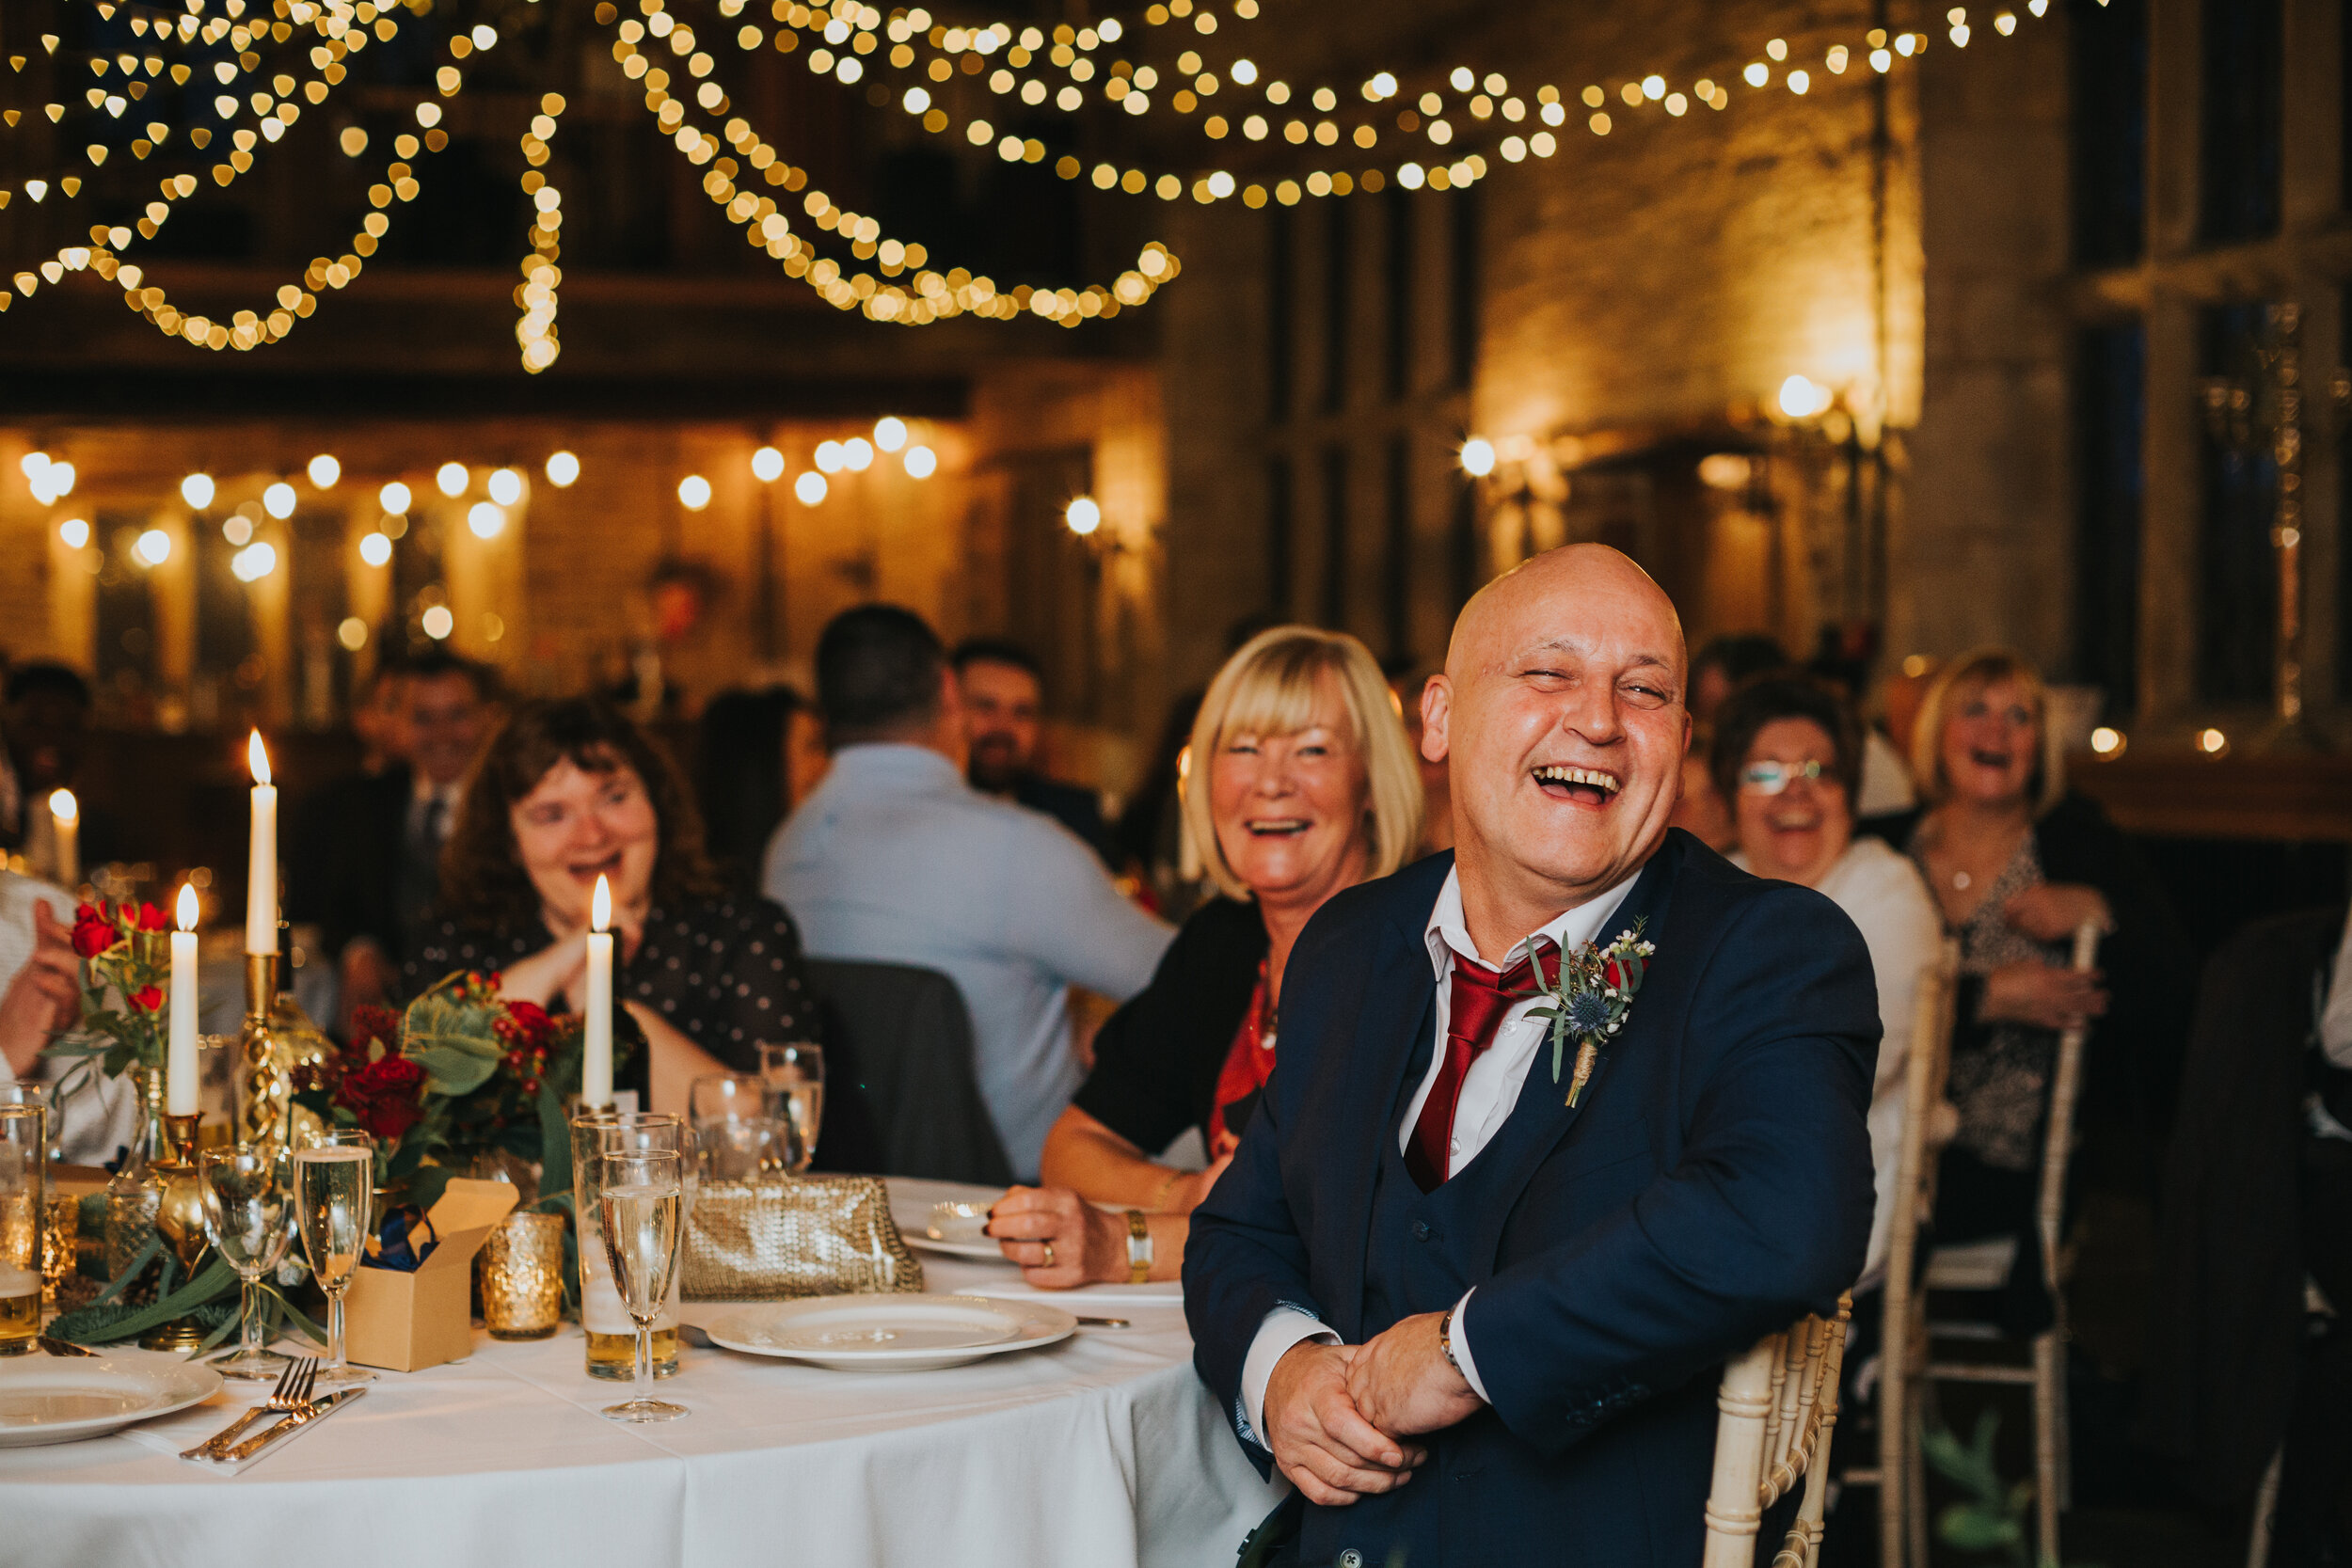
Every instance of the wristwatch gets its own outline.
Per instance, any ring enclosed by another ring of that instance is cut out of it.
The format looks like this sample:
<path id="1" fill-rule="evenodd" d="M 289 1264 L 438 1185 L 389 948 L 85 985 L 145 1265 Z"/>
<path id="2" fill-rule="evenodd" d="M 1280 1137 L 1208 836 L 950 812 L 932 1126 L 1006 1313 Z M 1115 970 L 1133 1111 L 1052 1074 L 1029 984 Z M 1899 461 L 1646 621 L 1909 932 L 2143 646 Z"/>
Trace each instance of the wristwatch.
<path id="1" fill-rule="evenodd" d="M 1131 1208 L 1125 1212 L 1128 1232 L 1127 1247 L 1131 1285 L 1148 1283 L 1154 1258 L 1153 1242 L 1144 1212 Z"/>
<path id="2" fill-rule="evenodd" d="M 1452 1332 L 1460 1305 L 1457 1301 L 1454 1307 L 1449 1308 L 1441 1318 L 1439 1325 L 1440 1350 L 1449 1366 L 1467 1382 L 1467 1375 L 1463 1373 L 1451 1343 Z"/>

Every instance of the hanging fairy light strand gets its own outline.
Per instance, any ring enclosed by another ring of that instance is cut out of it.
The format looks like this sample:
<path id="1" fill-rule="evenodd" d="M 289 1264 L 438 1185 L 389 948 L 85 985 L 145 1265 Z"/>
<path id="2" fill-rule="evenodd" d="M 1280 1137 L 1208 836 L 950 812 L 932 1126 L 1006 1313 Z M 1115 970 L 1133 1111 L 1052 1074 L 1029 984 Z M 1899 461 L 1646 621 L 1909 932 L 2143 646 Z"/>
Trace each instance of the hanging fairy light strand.
<path id="1" fill-rule="evenodd" d="M 521 150 L 530 167 L 522 177 L 522 187 L 537 210 L 529 230 L 533 252 L 521 262 L 524 280 L 516 291 L 516 303 L 525 311 L 515 328 L 524 368 L 534 374 L 552 365 L 562 350 L 555 326 L 562 273 L 556 263 L 560 256 L 561 194 L 541 170 L 551 155 L 550 143 L 558 129 L 558 118 L 567 105 L 561 94 L 549 92 L 541 99 L 540 110 L 521 138 Z"/>

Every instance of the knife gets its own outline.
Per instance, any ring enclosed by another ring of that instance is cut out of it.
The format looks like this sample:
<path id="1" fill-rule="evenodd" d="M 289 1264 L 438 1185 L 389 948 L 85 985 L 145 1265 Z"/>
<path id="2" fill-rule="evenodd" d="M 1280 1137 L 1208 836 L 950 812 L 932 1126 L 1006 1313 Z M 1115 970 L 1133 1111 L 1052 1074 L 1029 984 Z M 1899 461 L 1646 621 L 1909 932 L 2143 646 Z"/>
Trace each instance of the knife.
<path id="1" fill-rule="evenodd" d="M 242 1463 L 255 1459 L 271 1446 L 367 1392 L 365 1386 L 356 1386 L 335 1391 L 313 1401 L 308 1410 L 290 1414 L 258 1435 L 243 1442 L 219 1456 L 228 1463 Z"/>

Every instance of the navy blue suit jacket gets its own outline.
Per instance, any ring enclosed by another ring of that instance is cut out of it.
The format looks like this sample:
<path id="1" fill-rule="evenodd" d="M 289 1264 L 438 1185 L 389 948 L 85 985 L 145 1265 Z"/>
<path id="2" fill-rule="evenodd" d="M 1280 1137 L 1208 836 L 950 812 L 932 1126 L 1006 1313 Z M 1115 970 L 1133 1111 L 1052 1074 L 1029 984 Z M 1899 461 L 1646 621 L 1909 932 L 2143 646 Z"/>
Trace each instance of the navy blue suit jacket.
<path id="1" fill-rule="evenodd" d="M 1642 917 L 1658 950 L 1627 1020 L 1573 1110 L 1540 1049 L 1511 1118 L 1455 1180 L 1483 1164 L 1486 1200 L 1447 1236 L 1423 1235 L 1471 1298 L 1460 1323 L 1493 1406 L 1430 1438 L 1430 1460 L 1406 1486 L 1342 1509 L 1307 1508 L 1298 1560 L 1328 1563 L 1351 1546 L 1378 1565 L 1402 1547 L 1412 1568 L 1483 1562 L 1691 1565 L 1700 1557 L 1718 1370 L 1726 1355 L 1809 1311 L 1828 1312 L 1863 1266 L 1874 1197 L 1866 1117 L 1880 1032 L 1875 984 L 1865 942 L 1842 911 L 1818 893 L 1746 875 L 1677 830 L 1645 867 L 1606 936 Z M 1396 1139 L 1411 1066 L 1427 1063 L 1436 988 L 1423 930 L 1452 861 L 1444 854 L 1333 897 L 1303 932 L 1286 971 L 1278 1066 L 1231 1167 L 1193 1216 L 1184 1274 L 1198 1369 L 1262 1471 L 1271 1461 L 1241 1413 L 1245 1354 L 1267 1312 L 1285 1305 L 1314 1314 L 1351 1344 L 1387 1325 L 1364 1323 L 1366 1257 L 1380 1139 Z"/>

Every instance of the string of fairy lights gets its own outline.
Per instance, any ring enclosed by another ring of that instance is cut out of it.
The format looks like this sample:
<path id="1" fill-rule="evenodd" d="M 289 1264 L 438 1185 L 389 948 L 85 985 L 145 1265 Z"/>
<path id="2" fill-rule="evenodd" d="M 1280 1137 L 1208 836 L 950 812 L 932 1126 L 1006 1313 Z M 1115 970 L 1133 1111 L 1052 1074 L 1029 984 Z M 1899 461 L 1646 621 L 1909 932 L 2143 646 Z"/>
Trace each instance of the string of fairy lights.
<path id="1" fill-rule="evenodd" d="M 1652 108 L 1671 119 L 1728 108 L 1735 87 L 1804 95 L 1847 74 L 1884 74 L 1929 47 L 1927 33 L 1876 30 L 1823 47 L 1817 69 L 1777 37 L 1734 71 L 1677 85 L 1659 72 L 1567 92 L 1553 83 L 1516 88 L 1503 73 L 1456 66 L 1415 95 L 1396 72 L 1379 70 L 1347 89 L 1331 83 L 1294 88 L 1235 48 L 1210 58 L 1223 24 L 1215 8 L 1173 0 L 1143 9 L 1138 42 L 1167 29 L 1185 45 L 1168 67 L 1102 56 L 1130 35 L 1130 24 L 1109 16 L 1088 27 L 945 24 L 921 7 L 884 13 L 860 0 L 771 0 L 772 33 L 738 0 L 714 0 L 721 23 L 707 40 L 662 0 L 635 0 L 637 16 L 601 0 L 596 21 L 613 29 L 612 54 L 661 132 L 703 174 L 703 189 L 753 245 L 837 309 L 914 326 L 964 315 L 1007 321 L 1027 314 L 1073 326 L 1141 305 L 1182 270 L 1177 257 L 1154 240 L 1108 285 L 1004 288 L 961 267 L 933 270 L 924 245 L 884 234 L 877 218 L 843 208 L 739 115 L 715 131 L 698 122 L 662 54 L 690 80 L 692 106 L 715 118 L 732 108 L 709 44 L 729 35 L 739 53 L 803 53 L 809 71 L 849 88 L 889 71 L 905 84 L 885 98 L 932 135 L 953 135 L 1009 162 L 1042 163 L 1044 143 L 998 129 L 982 91 L 1030 109 L 1077 114 L 1099 103 L 1135 119 L 1160 111 L 1196 125 L 1204 141 L 1329 150 L 1328 167 L 1249 180 L 1224 168 L 1183 173 L 1060 156 L 1055 173 L 1110 193 L 1261 207 L 1389 188 L 1452 190 L 1487 177 L 1489 151 L 1507 164 L 1555 156 L 1573 117 L 1595 137 Z M 134 10 L 127 20 L 141 49 L 89 54 L 92 87 L 41 105 L 49 123 L 119 121 L 158 84 L 189 88 L 199 66 L 163 52 L 230 49 L 210 64 L 230 148 L 208 172 L 227 188 L 345 80 L 348 58 L 432 10 L 431 0 L 268 0 L 272 13 L 247 15 L 248 0 L 184 0 L 184 15 Z M 0 287 L 0 310 L 76 271 L 93 270 L 121 287 L 127 304 L 167 335 L 214 351 L 276 342 L 316 309 L 320 291 L 347 287 L 388 232 L 394 206 L 417 196 L 416 159 L 448 145 L 438 103 L 417 104 L 418 135 L 402 131 L 345 254 L 317 258 L 262 310 L 238 309 L 226 324 L 181 309 L 121 252 L 154 236 L 202 182 L 188 171 L 167 175 L 134 224 L 91 225 L 88 245 L 65 245 Z M 521 362 L 534 373 L 556 362 L 563 199 L 544 169 L 565 102 L 550 91 L 520 139 L 532 214 L 515 298 Z M 462 61 L 498 47 L 498 29 L 480 24 L 448 33 L 433 87 L 445 100 L 463 89 Z M 123 150 L 95 138 L 81 152 L 95 170 L 119 150 L 142 162 L 167 145 L 175 127 L 156 119 Z M 75 200 L 88 187 L 78 172 L 0 189 L 0 214 L 19 192 L 35 203 Z M 308 40 L 311 75 L 262 74 L 262 47 L 291 43 Z M 1975 33 L 1966 6 L 1944 15 L 1949 42 L 1964 49 Z M 42 53 L 61 71 L 72 57 L 55 32 L 39 36 Z M 1259 21 L 1259 0 L 1232 0 L 1226 19 Z M 340 134 L 347 156 L 363 154 L 367 134 L 354 125 Z M 188 147 L 204 152 L 216 133 L 200 124 L 183 132 Z M 1990 16 L 1996 35 L 2012 35 L 2020 18 L 2005 7 Z M 794 198 L 817 233 L 796 233 L 785 200 Z M 846 245 L 850 261 L 821 253 L 818 234 Z M 16 129 L 25 115 L 0 109 L 0 129 Z M 103 21 L 127 6 L 90 0 Z M 2050 0 L 2026 0 L 2028 17 L 2045 16 Z M 33 61 L 29 53 L 6 56 L 18 75 Z"/>

